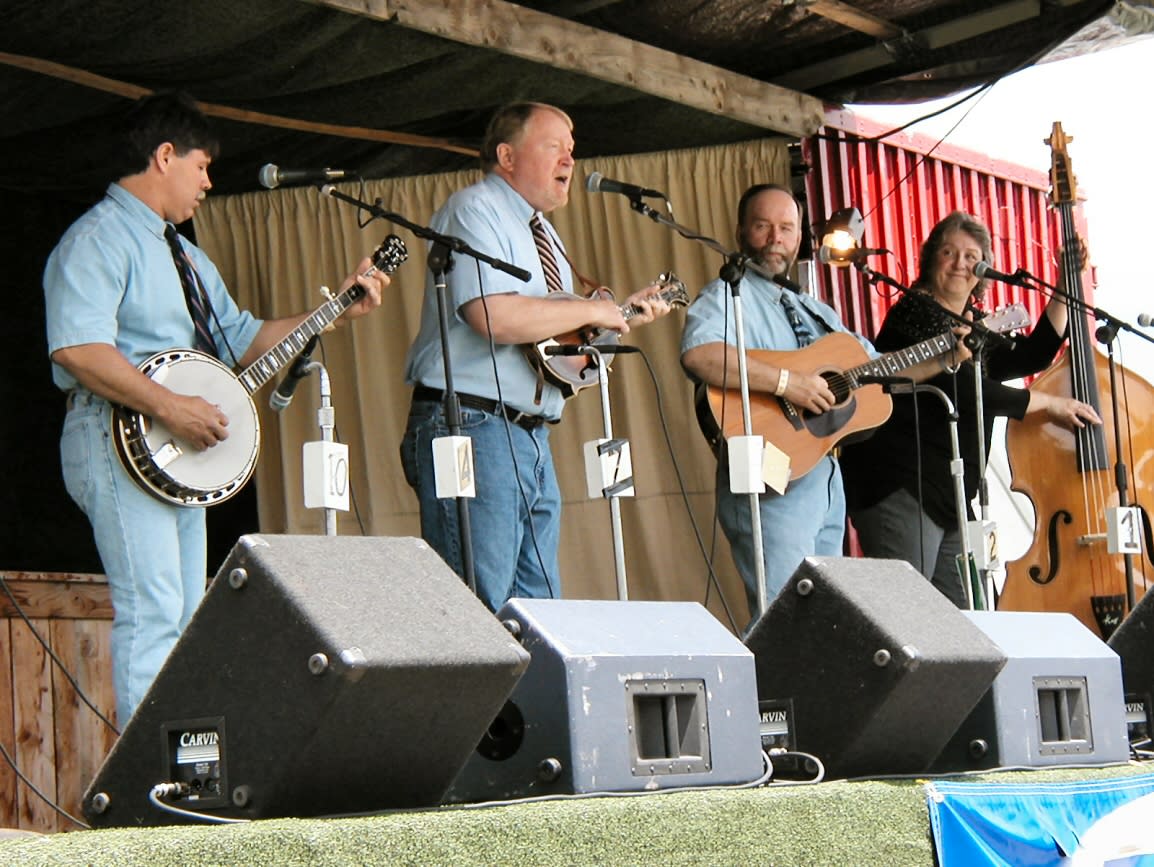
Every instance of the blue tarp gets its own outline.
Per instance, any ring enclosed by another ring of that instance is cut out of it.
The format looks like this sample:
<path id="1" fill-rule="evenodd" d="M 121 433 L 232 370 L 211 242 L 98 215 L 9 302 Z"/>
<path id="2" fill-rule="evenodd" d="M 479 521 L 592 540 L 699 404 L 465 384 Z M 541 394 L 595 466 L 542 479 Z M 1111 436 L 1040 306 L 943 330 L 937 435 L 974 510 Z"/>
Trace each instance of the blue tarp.
<path id="1" fill-rule="evenodd" d="M 931 824 L 940 867 L 973 867 L 977 865 L 1006 865 L 1010 867 L 1049 865 L 1128 867 L 1154 867 L 1154 774 L 1110 780 L 1036 784 L 1001 784 L 985 782 L 934 781 L 925 786 Z"/>

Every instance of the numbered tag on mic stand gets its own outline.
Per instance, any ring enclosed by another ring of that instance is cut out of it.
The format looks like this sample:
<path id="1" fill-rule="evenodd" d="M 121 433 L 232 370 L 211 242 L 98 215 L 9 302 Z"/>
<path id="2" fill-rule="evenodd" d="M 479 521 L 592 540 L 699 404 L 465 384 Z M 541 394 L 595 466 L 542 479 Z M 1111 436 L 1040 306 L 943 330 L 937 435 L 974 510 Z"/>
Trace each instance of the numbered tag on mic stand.
<path id="1" fill-rule="evenodd" d="M 306 508 L 335 509 L 349 511 L 349 473 L 348 448 L 346 444 L 328 441 L 306 442 L 303 447 L 303 474 L 304 504 Z"/>
<path id="2" fill-rule="evenodd" d="M 1142 554 L 1141 536 L 1142 518 L 1138 507 L 1129 506 L 1127 507 L 1111 507 L 1106 509 L 1107 523 L 1107 549 L 1109 554 Z"/>

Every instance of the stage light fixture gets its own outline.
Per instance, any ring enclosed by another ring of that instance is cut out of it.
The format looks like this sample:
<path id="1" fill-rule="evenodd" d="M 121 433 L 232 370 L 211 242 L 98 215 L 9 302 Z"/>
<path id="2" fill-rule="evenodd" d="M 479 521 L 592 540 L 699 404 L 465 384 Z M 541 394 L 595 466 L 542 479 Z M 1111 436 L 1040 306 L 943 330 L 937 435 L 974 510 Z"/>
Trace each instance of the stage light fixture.
<path id="1" fill-rule="evenodd" d="M 820 261 L 838 267 L 847 267 L 853 263 L 854 259 L 853 253 L 860 247 L 864 233 L 864 220 L 859 210 L 854 207 L 837 210 L 826 222 L 819 254 Z"/>

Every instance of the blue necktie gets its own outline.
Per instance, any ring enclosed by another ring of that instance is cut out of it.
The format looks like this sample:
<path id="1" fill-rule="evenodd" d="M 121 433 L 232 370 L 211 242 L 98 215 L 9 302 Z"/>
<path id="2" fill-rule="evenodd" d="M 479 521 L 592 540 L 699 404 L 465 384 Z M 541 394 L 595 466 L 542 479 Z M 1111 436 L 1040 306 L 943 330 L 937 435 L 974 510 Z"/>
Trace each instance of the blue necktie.
<path id="1" fill-rule="evenodd" d="M 789 290 L 783 289 L 781 293 L 780 301 L 787 318 L 798 340 L 799 347 L 804 347 L 814 342 L 816 336 L 811 328 L 800 315 Z"/>
<path id="2" fill-rule="evenodd" d="M 191 261 L 182 247 L 174 226 L 166 224 L 164 234 L 170 248 L 186 298 L 186 303 L 195 328 L 195 348 L 218 358 L 218 351 L 212 335 L 208 313 L 208 302 L 200 286 L 200 282 Z"/>

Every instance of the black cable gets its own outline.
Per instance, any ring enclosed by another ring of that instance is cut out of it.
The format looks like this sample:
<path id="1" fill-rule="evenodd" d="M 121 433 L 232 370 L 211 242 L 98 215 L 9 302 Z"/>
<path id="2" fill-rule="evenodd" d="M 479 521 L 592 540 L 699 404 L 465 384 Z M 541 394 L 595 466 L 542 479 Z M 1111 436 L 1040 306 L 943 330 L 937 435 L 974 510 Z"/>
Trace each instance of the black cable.
<path id="1" fill-rule="evenodd" d="M 722 591 L 719 580 L 706 549 L 702 535 L 693 514 L 682 472 L 674 449 L 664 408 L 664 401 L 655 371 L 650 360 L 644 351 L 637 350 L 644 361 L 652 382 L 657 400 L 657 406 L 662 431 L 678 483 L 678 487 L 697 543 L 708 569 L 710 582 L 707 586 L 706 605 L 709 598 L 708 589 L 713 586 L 717 587 L 719 597 L 732 629 L 735 633 L 739 632 L 734 616 Z"/>
<path id="2" fill-rule="evenodd" d="M 90 826 L 73 816 L 61 807 L 36 786 L 18 767 L 14 759 L 4 746 L 0 742 L 0 753 L 19 780 L 47 804 L 56 812 L 74 823 L 82 829 L 91 830 Z"/>
<path id="3" fill-rule="evenodd" d="M 545 565 L 537 537 L 530 504 L 520 475 L 512 433 L 512 423 L 504 411 L 505 407 L 496 357 L 496 344 L 492 335 L 492 325 L 479 260 L 474 260 L 478 274 L 479 297 L 485 317 L 490 357 L 497 394 L 498 407 L 502 410 L 501 416 L 503 420 L 509 452 L 520 496 L 527 515 L 529 534 L 537 561 L 551 598 L 560 598 Z M 540 458 L 540 446 L 533 436 L 534 445 Z"/>
<path id="4" fill-rule="evenodd" d="M 90 700 L 59 657 L 35 627 L 15 597 L 2 573 L 0 573 L 0 586 L 13 608 L 29 630 L 67 680 L 74 690 L 76 694 L 113 733 L 119 735 L 120 731 Z"/>

